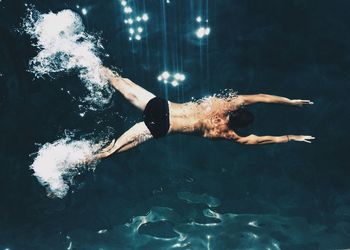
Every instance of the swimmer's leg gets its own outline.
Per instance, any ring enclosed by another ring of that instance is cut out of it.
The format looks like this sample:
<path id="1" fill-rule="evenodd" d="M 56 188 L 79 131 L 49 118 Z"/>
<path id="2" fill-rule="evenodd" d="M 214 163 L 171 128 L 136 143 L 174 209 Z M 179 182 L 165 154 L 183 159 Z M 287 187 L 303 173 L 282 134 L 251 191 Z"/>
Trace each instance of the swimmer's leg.
<path id="1" fill-rule="evenodd" d="M 152 138 L 154 138 L 153 137 L 149 130 L 146 126 L 144 122 L 139 122 L 132 127 L 128 130 L 116 140 L 113 140 L 110 145 L 101 150 L 96 156 L 96 158 L 100 159 L 101 158 L 105 158 L 116 152 L 118 153 L 126 151 Z"/>
<path id="2" fill-rule="evenodd" d="M 151 99 L 155 97 L 155 95 L 136 84 L 130 80 L 126 78 L 123 78 L 114 73 L 109 69 L 105 67 L 103 67 L 101 71 L 104 76 L 108 79 L 112 86 L 116 89 L 131 103 L 142 111 L 145 109 L 146 105 L 149 101 Z"/>

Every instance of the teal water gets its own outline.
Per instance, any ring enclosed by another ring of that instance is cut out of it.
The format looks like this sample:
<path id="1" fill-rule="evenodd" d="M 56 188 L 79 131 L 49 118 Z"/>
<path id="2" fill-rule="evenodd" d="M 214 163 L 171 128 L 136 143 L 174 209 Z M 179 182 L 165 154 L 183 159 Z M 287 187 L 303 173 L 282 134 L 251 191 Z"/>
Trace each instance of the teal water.
<path id="1" fill-rule="evenodd" d="M 294 249 L 345 249 L 350 247 L 350 226 L 349 159 L 347 150 L 349 110 L 348 106 L 350 53 L 350 19 L 347 11 L 350 5 L 347 1 L 211 1 L 126 1 L 132 6 L 134 14 L 148 13 L 149 20 L 143 23 L 143 38 L 129 41 L 129 25 L 124 23 L 125 16 L 120 1 L 19 1 L 1 0 L 0 5 L 0 168 L 0 249 Z M 262 104 L 251 107 L 257 120 L 251 128 L 239 132 L 243 134 L 311 134 L 317 138 L 311 145 L 299 143 L 250 147 L 222 141 L 212 141 L 190 136 L 180 135 L 149 142 L 131 151 L 111 157 L 99 163 L 94 171 L 87 171 L 76 177 L 67 195 L 62 199 L 50 199 L 29 168 L 40 145 L 60 139 L 69 131 L 77 139 L 87 135 L 98 137 L 107 134 L 116 137 L 141 118 L 141 114 L 116 92 L 108 105 L 94 111 L 86 109 L 82 118 L 80 105 L 86 105 L 81 100 L 88 92 L 74 71 L 37 79 L 29 71 L 29 62 L 38 52 L 29 36 L 18 31 L 29 3 L 42 13 L 70 9 L 81 16 L 87 32 L 101 37 L 107 56 L 102 57 L 103 64 L 117 67 L 120 73 L 156 94 L 177 102 L 187 101 L 220 92 L 225 89 L 233 89 L 245 94 L 264 93 L 311 100 L 316 103 L 312 106 L 301 108 Z M 157 76 L 165 71 L 185 73 L 186 79 L 175 87 L 158 81 Z M 210 34 L 199 40 L 195 32 L 202 25 L 210 27 Z M 197 16 L 203 17 L 200 25 L 196 20 Z"/>

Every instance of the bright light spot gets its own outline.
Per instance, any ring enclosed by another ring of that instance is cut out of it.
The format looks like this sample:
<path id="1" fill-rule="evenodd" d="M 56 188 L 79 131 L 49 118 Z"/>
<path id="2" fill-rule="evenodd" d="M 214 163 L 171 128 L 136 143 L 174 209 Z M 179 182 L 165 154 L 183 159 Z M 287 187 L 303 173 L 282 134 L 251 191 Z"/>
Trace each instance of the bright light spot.
<path id="1" fill-rule="evenodd" d="M 79 9 L 81 7 L 78 5 L 76 5 L 76 8 Z"/>
<path id="2" fill-rule="evenodd" d="M 132 13 L 132 8 L 128 6 L 124 8 L 124 12 L 128 14 L 131 13 Z"/>
<path id="3" fill-rule="evenodd" d="M 196 34 L 198 38 L 203 38 L 205 34 L 205 28 L 201 27 L 196 31 Z"/>
<path id="4" fill-rule="evenodd" d="M 82 8 L 81 12 L 82 12 L 83 15 L 87 15 L 87 11 L 88 12 L 86 8 Z"/>
<path id="5" fill-rule="evenodd" d="M 167 80 L 170 76 L 169 72 L 165 71 L 166 72 L 163 72 L 161 76 L 162 76 L 162 78 L 166 80 L 166 78 Z"/>
<path id="6" fill-rule="evenodd" d="M 180 83 L 181 82 L 185 80 L 185 75 L 181 73 L 177 73 L 173 74 L 168 72 L 169 71 L 164 71 L 164 72 L 160 74 L 157 78 L 158 82 L 164 82 L 162 83 L 167 84 L 169 81 L 173 87 L 175 87 L 179 85 Z"/>
<path id="7" fill-rule="evenodd" d="M 276 249 L 280 249 L 280 247 L 279 247 L 278 243 L 274 242 L 272 244 Z"/>
<path id="8" fill-rule="evenodd" d="M 128 25 L 129 24 L 133 24 L 133 20 L 130 18 L 128 19 L 127 20 Z"/>
<path id="9" fill-rule="evenodd" d="M 71 250 L 72 248 L 72 242 L 69 242 L 69 247 L 68 245 L 67 250 Z"/>
<path id="10" fill-rule="evenodd" d="M 138 27 L 137 31 L 140 33 L 144 30 L 143 29 L 142 27 Z"/>
<path id="11" fill-rule="evenodd" d="M 121 2 L 122 6 L 124 6 L 128 3 L 124 0 L 122 1 Z"/>
<path id="12" fill-rule="evenodd" d="M 185 79 L 185 75 L 184 74 L 176 73 L 174 76 L 175 79 L 180 81 L 184 81 Z"/>
<path id="13" fill-rule="evenodd" d="M 141 37 L 138 33 L 135 37 L 136 40 L 141 40 Z"/>
<path id="14" fill-rule="evenodd" d="M 130 28 L 129 31 L 130 34 L 134 34 L 134 29 L 132 28 Z"/>
<path id="15" fill-rule="evenodd" d="M 149 18 L 148 14 L 144 14 L 143 13 L 142 18 L 144 21 L 148 21 L 149 19 Z"/>
<path id="16" fill-rule="evenodd" d="M 205 30 L 205 34 L 208 35 L 210 34 L 210 28 L 208 26 Z"/>
<path id="17" fill-rule="evenodd" d="M 170 1 L 171 0 L 166 0 L 166 4 L 167 2 L 169 5 Z"/>
<path id="18" fill-rule="evenodd" d="M 210 29 L 209 27 L 205 28 L 204 27 L 200 27 L 196 32 L 197 33 L 195 33 L 197 37 L 201 39 L 202 38 L 205 36 L 208 36 L 210 33 Z"/>
<path id="19" fill-rule="evenodd" d="M 250 221 L 248 224 L 249 226 L 258 227 L 257 221 Z"/>
<path id="20" fill-rule="evenodd" d="M 103 234 L 107 232 L 109 230 L 105 229 L 102 229 L 97 232 L 99 234 Z"/>
<path id="21" fill-rule="evenodd" d="M 249 234 L 252 238 L 257 239 L 259 238 L 259 236 L 253 233 L 249 233 Z"/>
<path id="22" fill-rule="evenodd" d="M 143 19 L 139 16 L 136 17 L 137 22 L 139 22 Z"/>
<path id="23" fill-rule="evenodd" d="M 196 20 L 199 24 L 202 20 L 202 19 L 199 15 L 196 19 Z"/>
<path id="24" fill-rule="evenodd" d="M 132 37 L 129 37 L 129 41 L 133 40 L 132 39 Z"/>

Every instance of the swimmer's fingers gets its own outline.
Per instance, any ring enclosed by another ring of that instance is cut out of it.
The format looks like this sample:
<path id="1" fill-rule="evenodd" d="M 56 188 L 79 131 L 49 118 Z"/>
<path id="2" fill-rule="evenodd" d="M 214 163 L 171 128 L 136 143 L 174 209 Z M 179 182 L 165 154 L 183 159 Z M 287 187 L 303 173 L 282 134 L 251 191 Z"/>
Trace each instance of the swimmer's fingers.
<path id="1" fill-rule="evenodd" d="M 300 107 L 304 105 L 310 105 L 315 104 L 310 100 L 294 99 L 295 100 L 291 100 L 291 103 L 296 106 L 300 106 Z"/>
<path id="2" fill-rule="evenodd" d="M 297 141 L 303 142 L 310 143 L 313 141 L 310 141 L 315 139 L 315 137 L 311 136 L 299 135 L 301 136 L 290 136 L 292 140 Z"/>
<path id="3" fill-rule="evenodd" d="M 303 106 L 304 105 L 313 105 L 314 103 L 310 100 L 301 100 Z"/>
<path id="4" fill-rule="evenodd" d="M 304 142 L 308 143 L 312 143 L 312 141 L 310 141 L 315 139 L 315 137 L 311 136 L 305 136 L 304 138 Z"/>

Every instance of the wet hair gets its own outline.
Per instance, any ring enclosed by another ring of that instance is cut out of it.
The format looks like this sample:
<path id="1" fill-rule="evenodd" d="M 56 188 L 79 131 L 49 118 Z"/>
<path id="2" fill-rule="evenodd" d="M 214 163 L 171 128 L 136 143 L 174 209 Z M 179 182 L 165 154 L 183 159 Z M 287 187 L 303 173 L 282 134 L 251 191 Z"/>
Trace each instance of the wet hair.
<path id="1" fill-rule="evenodd" d="M 254 115 L 244 107 L 241 107 L 236 110 L 228 113 L 229 119 L 228 126 L 230 129 L 243 128 L 244 128 L 251 124 L 254 120 Z"/>

